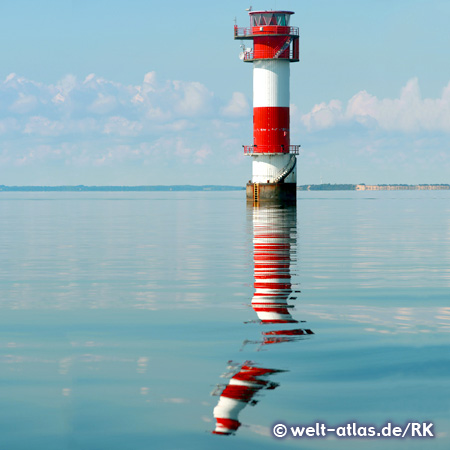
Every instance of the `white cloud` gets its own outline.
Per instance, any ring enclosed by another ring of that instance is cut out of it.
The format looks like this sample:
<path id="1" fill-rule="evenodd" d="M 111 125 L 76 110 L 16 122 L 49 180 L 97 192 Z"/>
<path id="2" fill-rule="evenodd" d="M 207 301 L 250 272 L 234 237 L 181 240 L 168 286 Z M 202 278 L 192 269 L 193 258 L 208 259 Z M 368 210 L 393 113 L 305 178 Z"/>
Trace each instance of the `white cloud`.
<path id="1" fill-rule="evenodd" d="M 32 116 L 26 124 L 23 132 L 26 134 L 35 134 L 45 136 L 54 136 L 59 134 L 64 130 L 64 126 L 61 122 L 57 121 L 53 121 L 45 117 L 39 116 Z"/>
<path id="2" fill-rule="evenodd" d="M 51 158 L 60 158 L 64 152 L 59 148 L 55 148 L 50 145 L 45 144 L 35 146 L 31 149 L 26 149 L 24 153 L 15 159 L 14 164 L 20 166 L 30 164 L 37 160 L 41 160 Z"/>
<path id="3" fill-rule="evenodd" d="M 44 116 L 31 116 L 24 125 L 22 130 L 24 134 L 52 137 L 65 135 L 70 133 L 81 135 L 89 133 L 97 132 L 101 130 L 100 124 L 94 119 L 90 118 L 86 118 L 75 120 L 64 120 L 66 121 L 53 120 Z M 11 125 L 17 126 L 17 121 Z"/>
<path id="4" fill-rule="evenodd" d="M 153 71 L 145 74 L 143 84 L 143 89 L 147 92 L 152 92 L 156 91 L 157 81 L 156 77 L 156 73 L 157 72 Z"/>
<path id="5" fill-rule="evenodd" d="M 249 115 L 250 107 L 246 97 L 243 93 L 239 92 L 234 92 L 230 101 L 221 111 L 224 116 L 233 117 L 243 117 Z"/>
<path id="6" fill-rule="evenodd" d="M 364 123 L 366 118 L 371 118 L 375 117 L 377 109 L 377 98 L 374 96 L 369 94 L 365 91 L 361 91 L 350 99 L 348 103 L 347 110 L 347 117 L 355 117 L 359 122 Z"/>
<path id="7" fill-rule="evenodd" d="M 92 73 L 88 75 L 83 82 L 83 84 L 87 84 L 91 82 L 95 77 L 95 75 L 96 74 Z"/>
<path id="8" fill-rule="evenodd" d="M 0 120 L 0 134 L 5 134 L 5 133 L 18 131 L 20 129 L 20 125 L 18 121 L 16 119 L 12 118 L 6 118 L 8 119 Z"/>
<path id="9" fill-rule="evenodd" d="M 213 105 L 214 95 L 206 86 L 199 82 L 193 81 L 167 80 L 159 84 L 155 72 L 147 72 L 141 85 L 126 85 L 99 77 L 91 72 L 80 84 L 74 75 L 68 74 L 56 83 L 47 85 L 20 77 L 13 73 L 7 76 L 0 88 L 0 106 L 14 115 L 18 114 L 23 116 L 26 123 L 31 118 L 26 115 L 48 117 L 49 120 L 60 121 L 63 126 L 60 131 L 66 132 L 65 126 L 70 126 L 70 121 L 76 118 L 78 120 L 87 118 L 92 114 L 105 117 L 106 121 L 111 117 L 123 117 L 130 122 L 140 122 L 142 127 L 134 127 L 134 131 L 141 130 L 148 130 L 148 122 L 168 125 L 173 124 L 172 129 L 180 131 L 187 128 L 187 119 L 219 114 L 220 105 Z"/>
<path id="10" fill-rule="evenodd" d="M 56 85 L 56 89 L 64 95 L 67 95 L 77 87 L 77 81 L 75 76 L 71 74 L 68 74 L 62 78 Z"/>
<path id="11" fill-rule="evenodd" d="M 208 145 L 204 145 L 198 150 L 194 153 L 195 157 L 194 162 L 197 164 L 202 164 L 208 156 L 212 153 L 211 149 Z"/>
<path id="12" fill-rule="evenodd" d="M 52 98 L 52 102 L 54 102 L 56 104 L 60 103 L 64 103 L 66 100 L 64 96 L 59 92 Z"/>
<path id="13" fill-rule="evenodd" d="M 5 84 L 6 84 L 10 81 L 14 79 L 16 76 L 16 74 L 15 73 L 11 73 L 5 78 L 4 83 Z"/>
<path id="14" fill-rule="evenodd" d="M 114 116 L 109 118 L 104 127 L 104 133 L 109 134 L 114 134 L 122 136 L 134 136 L 138 134 L 142 130 L 143 126 L 140 122 L 134 121 L 130 121 L 126 118 L 117 116 Z"/>
<path id="15" fill-rule="evenodd" d="M 174 104 L 175 110 L 177 113 L 183 116 L 187 116 L 204 115 L 210 112 L 213 93 L 206 88 L 203 84 L 196 82 L 173 81 L 173 92 L 175 100 Z"/>
<path id="16" fill-rule="evenodd" d="M 392 99 L 388 98 L 380 99 L 364 90 L 357 93 L 348 101 L 345 111 L 340 100 L 332 100 L 328 103 L 317 104 L 310 112 L 302 116 L 302 122 L 310 130 L 317 130 L 330 128 L 342 124 L 358 123 L 368 127 L 378 127 L 383 130 L 390 131 L 400 131 L 406 133 L 425 131 L 435 131 L 450 132 L 450 83 L 444 88 L 441 97 L 435 99 L 427 98 L 422 98 L 417 77 L 413 78 L 402 88 L 399 97 Z"/>
<path id="17" fill-rule="evenodd" d="M 35 109 L 38 104 L 37 98 L 33 95 L 27 95 L 21 92 L 19 92 L 17 100 L 10 106 L 10 110 L 16 113 L 25 114 L 30 112 Z"/>
<path id="18" fill-rule="evenodd" d="M 243 92 L 235 92 L 223 101 L 212 93 L 206 85 L 195 81 L 159 80 L 155 71 L 146 73 L 138 85 L 128 85 L 102 78 L 92 73 L 79 80 L 74 76 L 69 74 L 56 83 L 44 84 L 11 73 L 0 85 L 0 134 L 4 140 L 0 152 L 0 164 L 44 164 L 44 159 L 61 158 L 69 166 L 103 166 L 126 163 L 147 165 L 153 179 L 175 176 L 186 179 L 194 172 L 186 170 L 186 166 L 221 164 L 232 166 L 235 173 L 248 170 L 250 161 L 243 156 L 241 145 L 251 143 L 251 118 L 241 118 L 251 114 L 251 106 Z M 301 115 L 296 105 L 291 105 L 291 125 L 293 138 L 300 124 L 305 138 L 304 127 L 311 131 L 329 129 L 358 124 L 357 130 L 364 135 L 360 136 L 352 132 L 352 139 L 359 140 L 354 146 L 361 161 L 370 158 L 385 158 L 384 153 L 394 154 L 396 148 L 401 148 L 404 160 L 411 162 L 410 155 L 414 153 L 414 162 L 422 158 L 429 168 L 448 166 L 448 149 L 444 146 L 441 132 L 450 132 L 450 83 L 437 98 L 422 98 L 417 79 L 411 79 L 396 98 L 379 98 L 366 91 L 359 92 L 347 101 L 333 100 L 317 104 L 309 113 Z M 403 139 L 414 139 L 414 145 L 400 145 L 396 135 L 388 142 L 385 133 L 372 133 L 369 141 L 364 130 L 399 131 Z M 40 145 L 49 145 L 49 151 L 40 150 L 38 159 L 35 149 Z M 159 174 L 153 167 L 171 167 Z M 223 181 L 230 176 L 228 171 L 224 171 Z M 321 150 L 314 144 L 317 155 L 322 155 Z M 419 137 L 416 131 L 427 131 Z M 203 170 L 195 166 L 196 174 Z M 328 138 L 324 134 L 323 147 Z M 433 136 L 429 131 L 440 131 Z M 309 161 L 316 158 L 312 152 Z"/>
<path id="19" fill-rule="evenodd" d="M 302 116 L 302 121 L 306 127 L 310 130 L 330 128 L 343 120 L 342 103 L 338 100 L 332 100 L 328 103 L 321 103 L 314 106 L 310 113 L 306 114 Z"/>
<path id="20" fill-rule="evenodd" d="M 192 128 L 194 126 L 191 120 L 181 119 L 180 120 L 176 120 L 171 122 L 167 124 L 161 125 L 160 129 L 164 132 L 169 131 L 179 132 Z"/>
<path id="21" fill-rule="evenodd" d="M 112 95 L 106 95 L 102 93 L 98 93 L 96 98 L 88 108 L 88 110 L 97 114 L 106 114 L 111 112 L 117 107 L 117 102 L 116 98 Z"/>
<path id="22" fill-rule="evenodd" d="M 168 121 L 172 118 L 172 115 L 170 111 L 165 111 L 159 107 L 154 107 L 150 105 L 148 105 L 146 109 L 145 118 L 152 120 L 156 120 L 161 122 Z"/>
<path id="23" fill-rule="evenodd" d="M 177 138 L 174 144 L 169 139 L 167 148 L 169 149 L 172 148 L 170 147 L 175 148 L 174 154 L 182 158 L 185 158 L 191 155 L 193 151 L 192 150 L 191 148 L 187 147 L 183 139 L 179 138 Z"/>
<path id="24" fill-rule="evenodd" d="M 55 86 L 49 86 L 50 90 L 55 94 L 52 99 L 52 103 L 59 104 L 67 102 L 71 92 L 77 88 L 77 81 L 75 76 L 71 74 L 67 74 L 69 75 L 64 76 L 61 80 L 57 82 Z"/>
<path id="25" fill-rule="evenodd" d="M 142 151 L 138 148 L 131 145 L 123 144 L 118 145 L 114 145 L 107 148 L 96 152 L 91 152 L 85 155 L 85 160 L 80 163 L 87 165 L 91 164 L 95 166 L 100 166 L 109 165 L 113 164 L 117 162 L 122 162 L 126 160 L 130 160 L 142 157 Z"/>

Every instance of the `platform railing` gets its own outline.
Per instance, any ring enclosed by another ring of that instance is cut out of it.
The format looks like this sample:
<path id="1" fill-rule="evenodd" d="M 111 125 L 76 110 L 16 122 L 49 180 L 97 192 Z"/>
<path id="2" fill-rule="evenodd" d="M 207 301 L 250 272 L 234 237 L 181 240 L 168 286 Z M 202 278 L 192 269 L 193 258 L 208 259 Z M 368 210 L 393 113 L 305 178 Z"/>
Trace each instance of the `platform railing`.
<path id="1" fill-rule="evenodd" d="M 276 154 L 289 154 L 298 155 L 299 153 L 300 145 L 290 145 L 288 149 L 284 146 L 280 145 L 275 145 L 245 146 L 244 144 L 244 154 L 250 156 L 256 154 L 271 154 L 269 155 Z"/>
<path id="2" fill-rule="evenodd" d="M 235 39 L 242 39 L 251 38 L 256 36 L 267 35 L 282 35 L 299 36 L 299 28 L 295 27 L 277 26 L 269 25 L 258 27 L 257 26 L 258 30 L 255 34 L 253 31 L 254 27 L 238 27 L 237 24 L 234 28 L 234 35 Z M 286 33 L 286 29 L 288 29 L 288 33 Z"/>

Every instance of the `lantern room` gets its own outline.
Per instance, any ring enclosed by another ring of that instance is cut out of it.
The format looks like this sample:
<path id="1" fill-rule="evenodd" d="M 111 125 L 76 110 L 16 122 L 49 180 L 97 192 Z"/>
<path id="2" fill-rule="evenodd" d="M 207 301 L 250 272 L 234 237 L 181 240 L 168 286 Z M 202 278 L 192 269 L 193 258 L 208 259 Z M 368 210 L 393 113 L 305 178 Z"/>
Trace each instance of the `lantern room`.
<path id="1" fill-rule="evenodd" d="M 255 11 L 249 13 L 250 17 L 250 27 L 271 26 L 289 26 L 290 16 L 295 13 L 288 11 Z"/>
<path id="2" fill-rule="evenodd" d="M 290 20 L 290 16 L 295 13 L 288 11 L 254 11 L 249 12 L 250 18 L 250 28 L 240 28 L 235 25 L 234 32 L 234 39 L 249 39 L 253 40 L 254 49 L 249 48 L 245 49 L 242 55 L 243 62 L 252 62 L 256 60 L 267 59 L 273 59 L 288 60 L 291 62 L 295 62 L 299 61 L 299 28 L 289 26 Z"/>

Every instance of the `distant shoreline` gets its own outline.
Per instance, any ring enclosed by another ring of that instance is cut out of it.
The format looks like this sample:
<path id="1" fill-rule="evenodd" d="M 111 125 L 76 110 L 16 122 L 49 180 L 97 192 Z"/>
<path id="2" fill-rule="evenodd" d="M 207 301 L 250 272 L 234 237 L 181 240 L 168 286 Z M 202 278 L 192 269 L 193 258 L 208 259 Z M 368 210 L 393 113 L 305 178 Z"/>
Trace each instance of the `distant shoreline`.
<path id="1" fill-rule="evenodd" d="M 230 191 L 245 190 L 245 187 L 212 185 L 196 186 L 190 185 L 178 185 L 166 186 L 162 185 L 150 186 L 87 186 L 83 185 L 71 186 L 10 186 L 0 185 L 0 191 L 11 192 L 114 192 L 165 191 Z"/>
<path id="2" fill-rule="evenodd" d="M 173 191 L 177 192 L 186 191 L 243 191 L 246 187 L 236 186 L 206 185 L 201 186 L 189 185 L 178 185 L 130 186 L 87 186 L 83 185 L 69 186 L 10 186 L 0 185 L 0 192 L 138 192 Z M 355 184 L 322 184 L 316 185 L 313 184 L 309 185 L 300 185 L 296 188 L 300 191 L 347 191 L 351 190 L 355 191 L 394 190 L 450 190 L 450 184 L 421 184 L 417 185 L 397 184 L 392 184 L 388 185 L 384 184 L 377 185 Z"/>

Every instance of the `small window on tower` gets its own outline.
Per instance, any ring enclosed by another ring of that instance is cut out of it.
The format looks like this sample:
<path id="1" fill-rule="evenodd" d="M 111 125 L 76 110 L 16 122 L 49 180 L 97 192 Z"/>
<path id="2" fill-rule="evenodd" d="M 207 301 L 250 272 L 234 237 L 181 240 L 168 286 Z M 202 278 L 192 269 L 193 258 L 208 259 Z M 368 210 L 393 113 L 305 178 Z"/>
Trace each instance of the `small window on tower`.
<path id="1" fill-rule="evenodd" d="M 286 26 L 286 15 L 284 14 L 278 14 L 276 15 L 277 19 L 277 25 L 282 26 Z"/>
<path id="2" fill-rule="evenodd" d="M 252 26 L 260 26 L 265 24 L 262 21 L 262 15 L 260 14 L 256 14 L 252 16 Z"/>
<path id="3" fill-rule="evenodd" d="M 262 17 L 263 21 L 262 25 L 270 25 L 270 22 L 273 15 L 271 14 L 269 14 L 265 13 L 267 14 L 262 14 Z"/>

